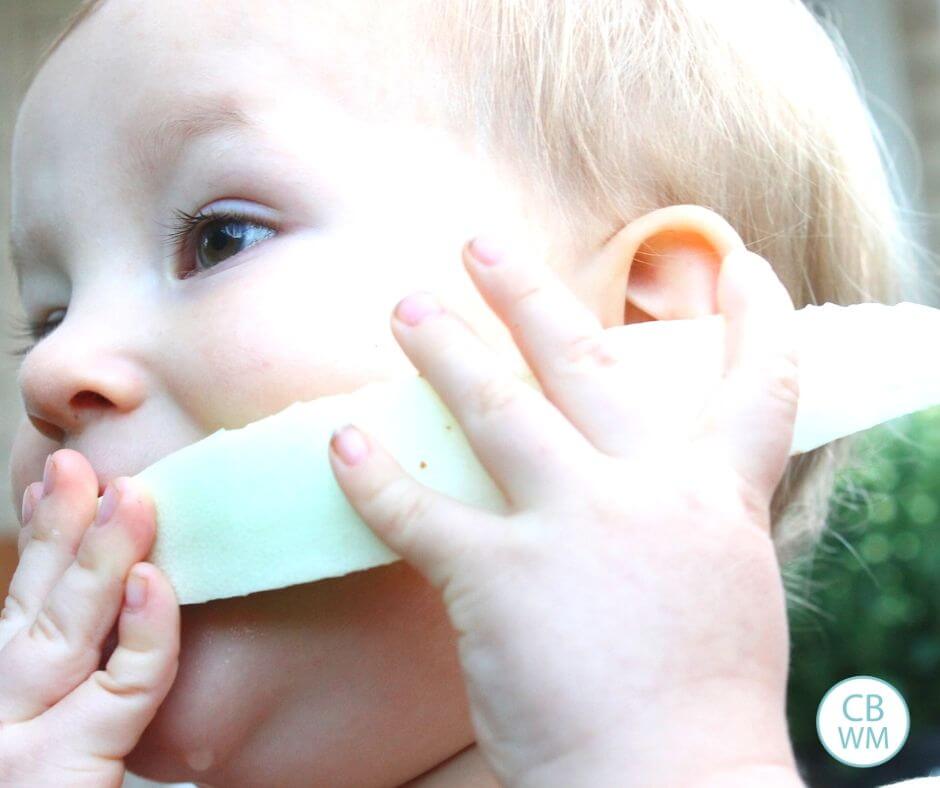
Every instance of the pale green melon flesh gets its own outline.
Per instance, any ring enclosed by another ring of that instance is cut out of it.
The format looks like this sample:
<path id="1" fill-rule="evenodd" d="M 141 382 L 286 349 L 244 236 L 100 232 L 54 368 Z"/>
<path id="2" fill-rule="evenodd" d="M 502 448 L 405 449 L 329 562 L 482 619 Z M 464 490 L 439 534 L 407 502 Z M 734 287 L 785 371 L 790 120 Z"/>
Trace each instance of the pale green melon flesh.
<path id="1" fill-rule="evenodd" d="M 371 433 L 415 479 L 466 503 L 498 512 L 506 511 L 505 499 L 477 461 L 462 431 L 428 382 L 416 376 L 405 380 L 369 384 L 354 392 L 295 403 L 280 412 L 239 429 L 219 431 L 156 462 L 136 476 L 153 496 L 158 524 L 153 548 L 147 559 L 166 572 L 181 604 L 195 603 L 333 577 L 399 560 L 360 519 L 337 483 L 328 458 L 328 443 L 334 429 L 350 421 Z"/>
<path id="2" fill-rule="evenodd" d="M 498 512 L 507 511 L 506 500 L 480 464 L 456 420 L 424 377 L 369 384 L 354 392 L 295 403 L 280 412 L 239 429 L 219 431 L 156 462 L 135 477 L 151 492 L 157 512 L 156 542 L 147 558 L 167 574 L 182 605 L 314 581 L 390 563 L 399 559 L 363 524 L 336 481 L 327 455 L 332 430 L 350 421 L 367 430 L 419 482 L 468 504 Z M 799 311 L 800 401 L 790 455 L 810 450 L 841 437 L 940 402 L 940 368 L 916 348 L 936 348 L 940 332 L 940 310 L 908 303 L 891 307 L 879 304 L 810 306 Z M 675 354 L 659 384 L 681 432 L 681 415 L 694 416 L 709 383 L 720 379 L 724 321 L 719 315 L 712 319 L 658 321 L 619 327 L 623 341 L 642 344 L 655 358 Z M 523 379 L 539 388 L 530 374 Z"/>

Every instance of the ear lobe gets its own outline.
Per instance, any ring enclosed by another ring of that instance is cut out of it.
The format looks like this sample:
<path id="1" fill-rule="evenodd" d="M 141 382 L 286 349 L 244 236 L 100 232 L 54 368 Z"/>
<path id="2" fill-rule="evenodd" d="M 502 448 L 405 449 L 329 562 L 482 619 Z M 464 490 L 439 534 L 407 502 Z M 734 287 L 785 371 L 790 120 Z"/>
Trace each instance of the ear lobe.
<path id="1" fill-rule="evenodd" d="M 630 223 L 608 240 L 600 253 L 616 270 L 628 272 L 623 309 L 623 324 L 654 320 L 691 319 L 717 313 L 717 283 L 723 259 L 734 249 L 743 247 L 744 243 L 728 222 L 711 210 L 695 205 L 676 205 L 650 212 Z"/>

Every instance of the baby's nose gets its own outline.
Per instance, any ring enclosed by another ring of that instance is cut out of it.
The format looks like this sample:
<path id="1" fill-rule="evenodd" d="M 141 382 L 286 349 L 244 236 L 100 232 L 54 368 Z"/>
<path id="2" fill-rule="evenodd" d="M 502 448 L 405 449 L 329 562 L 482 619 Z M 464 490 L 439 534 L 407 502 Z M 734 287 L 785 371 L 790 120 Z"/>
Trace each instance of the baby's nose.
<path id="1" fill-rule="evenodd" d="M 105 416 L 131 413 L 145 401 L 147 394 L 146 375 L 138 361 L 108 348 L 82 347 L 64 341 L 53 343 L 58 338 L 53 334 L 26 359 L 20 371 L 19 382 L 25 411 L 36 430 L 53 441 L 61 443 L 71 436 L 77 436 L 87 427 Z"/>

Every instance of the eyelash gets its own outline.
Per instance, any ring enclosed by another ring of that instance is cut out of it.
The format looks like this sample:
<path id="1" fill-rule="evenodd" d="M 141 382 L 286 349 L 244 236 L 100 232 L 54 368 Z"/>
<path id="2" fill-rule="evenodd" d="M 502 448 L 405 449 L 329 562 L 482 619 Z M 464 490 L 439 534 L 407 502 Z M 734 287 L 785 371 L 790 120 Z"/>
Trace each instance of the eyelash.
<path id="1" fill-rule="evenodd" d="M 274 223 L 265 223 L 248 214 L 232 209 L 206 213 L 200 210 L 194 215 L 178 209 L 174 211 L 175 217 L 170 227 L 170 231 L 165 238 L 165 243 L 173 245 L 173 252 L 175 257 L 181 257 L 185 255 L 191 238 L 200 227 L 209 221 L 228 222 L 239 222 L 267 227 L 279 233 L 281 228 Z M 186 279 L 198 275 L 198 269 L 193 272 L 179 278 Z"/>
<path id="2" fill-rule="evenodd" d="M 182 256 L 186 253 L 190 239 L 201 226 L 209 221 L 232 222 L 243 222 L 268 227 L 277 233 L 281 229 L 274 224 L 266 224 L 245 213 L 231 209 L 215 212 L 204 212 L 200 210 L 194 215 L 178 209 L 174 211 L 174 219 L 164 240 L 165 244 L 173 246 L 174 258 Z M 50 331 L 48 318 L 33 321 L 18 317 L 13 317 L 11 334 L 17 339 L 30 341 L 28 345 L 6 352 L 11 356 L 18 358 L 25 357 Z M 185 280 L 199 274 L 198 270 L 180 277 Z M 56 325 L 62 322 L 63 317 Z"/>
<path id="3" fill-rule="evenodd" d="M 28 345 L 8 351 L 8 354 L 14 357 L 23 357 L 27 355 L 46 334 L 49 323 L 47 317 L 36 322 L 16 316 L 12 318 L 13 326 L 11 333 L 16 339 L 30 341 Z"/>

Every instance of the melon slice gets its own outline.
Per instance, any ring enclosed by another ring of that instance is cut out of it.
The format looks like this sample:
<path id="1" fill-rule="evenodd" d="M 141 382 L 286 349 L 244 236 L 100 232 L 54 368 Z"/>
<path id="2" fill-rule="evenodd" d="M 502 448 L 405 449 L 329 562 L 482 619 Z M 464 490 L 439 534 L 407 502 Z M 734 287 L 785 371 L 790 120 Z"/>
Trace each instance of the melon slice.
<path id="1" fill-rule="evenodd" d="M 191 604 L 335 577 L 400 560 L 363 523 L 336 482 L 328 458 L 328 443 L 333 430 L 351 421 L 377 438 L 409 473 L 428 486 L 471 505 L 497 512 L 508 510 L 506 500 L 477 460 L 457 421 L 424 377 L 413 375 L 398 380 L 372 383 L 350 393 L 294 403 L 280 412 L 232 431 L 223 429 L 154 463 L 136 476 L 152 495 L 158 516 L 155 542 L 147 559 L 167 573 L 181 604 Z M 800 359 L 801 394 L 791 453 L 796 454 L 940 402 L 940 365 L 929 363 L 917 349 L 940 346 L 940 310 L 912 303 L 842 305 L 809 306 L 794 313 Z M 718 315 L 692 320 L 656 321 L 612 328 L 616 341 L 628 343 L 634 357 L 670 358 L 656 384 L 662 387 L 662 404 L 676 414 L 676 430 L 690 427 L 721 377 L 724 348 L 724 317 Z M 536 379 L 526 371 L 519 377 L 539 389 Z"/>

